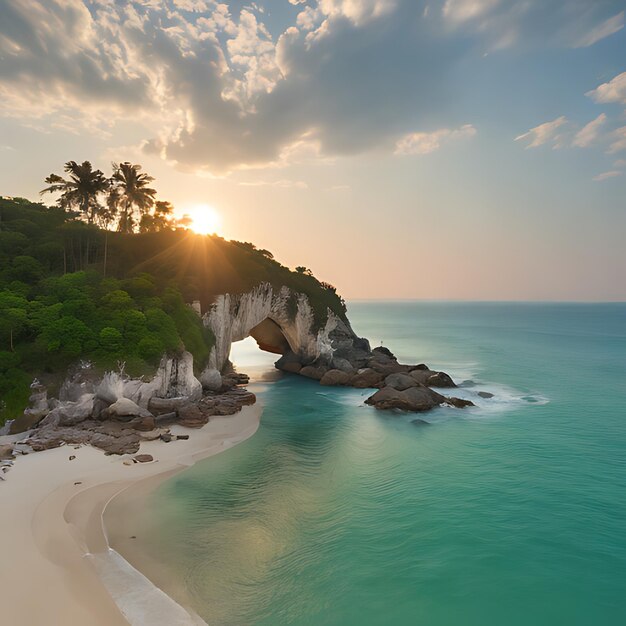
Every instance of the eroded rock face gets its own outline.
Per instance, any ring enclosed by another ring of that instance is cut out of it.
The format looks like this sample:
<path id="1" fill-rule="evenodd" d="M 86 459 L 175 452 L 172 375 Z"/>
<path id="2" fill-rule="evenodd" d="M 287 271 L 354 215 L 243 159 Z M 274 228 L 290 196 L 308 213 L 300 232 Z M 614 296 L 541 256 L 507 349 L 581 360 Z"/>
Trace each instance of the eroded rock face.
<path id="1" fill-rule="evenodd" d="M 286 355 L 290 350 L 297 358 L 297 364 L 307 365 L 316 361 L 324 361 L 327 366 L 334 357 L 346 359 L 349 363 L 364 357 L 370 351 L 367 340 L 358 338 L 346 322 L 330 311 L 324 327 L 320 329 L 315 328 L 313 311 L 306 295 L 293 292 L 284 286 L 278 290 L 265 282 L 248 293 L 237 295 L 226 294 L 219 296 L 204 316 L 203 321 L 212 331 L 216 338 L 216 344 L 211 353 L 209 366 L 222 371 L 227 363 L 232 343 L 253 335 L 263 350 Z"/>

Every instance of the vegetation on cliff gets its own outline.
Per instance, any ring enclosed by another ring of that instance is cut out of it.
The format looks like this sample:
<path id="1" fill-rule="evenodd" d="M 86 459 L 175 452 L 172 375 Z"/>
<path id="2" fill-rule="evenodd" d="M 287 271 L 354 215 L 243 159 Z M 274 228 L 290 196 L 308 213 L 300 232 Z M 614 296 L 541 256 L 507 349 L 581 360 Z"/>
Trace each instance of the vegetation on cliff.
<path id="1" fill-rule="evenodd" d="M 163 353 L 186 349 L 193 353 L 196 365 L 201 368 L 208 357 L 214 338 L 188 303 L 199 300 L 204 311 L 219 293 L 242 293 L 265 281 L 306 294 L 314 310 L 316 326 L 324 324 L 328 309 L 345 318 L 345 305 L 331 285 L 320 282 L 307 271 L 293 272 L 276 261 L 270 252 L 256 249 L 252 244 L 225 240 L 217 236 L 198 236 L 170 218 L 171 211 L 160 209 L 153 193 L 149 210 L 137 211 L 137 204 L 129 203 L 120 216 L 112 203 L 105 214 L 105 202 L 92 203 L 69 185 L 69 196 L 52 208 L 20 198 L 0 198 L 0 423 L 19 414 L 26 405 L 33 377 L 64 372 L 71 363 L 86 358 L 103 368 L 112 368 L 123 362 L 131 375 L 152 371 Z M 110 190 L 97 176 L 98 194 Z M 64 184 L 49 177 L 48 184 Z M 123 195 L 119 187 L 115 193 Z"/>

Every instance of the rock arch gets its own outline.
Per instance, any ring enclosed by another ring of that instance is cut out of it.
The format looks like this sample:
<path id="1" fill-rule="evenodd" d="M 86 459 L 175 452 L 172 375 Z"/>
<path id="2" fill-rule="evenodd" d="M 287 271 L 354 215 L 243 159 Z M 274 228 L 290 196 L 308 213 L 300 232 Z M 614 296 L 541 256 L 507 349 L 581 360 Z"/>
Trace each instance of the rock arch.
<path id="1" fill-rule="evenodd" d="M 335 349 L 333 337 L 338 333 L 352 342 L 356 337 L 351 328 L 330 311 L 325 326 L 316 329 L 312 308 L 306 295 L 294 292 L 286 287 L 275 288 L 267 282 L 244 294 L 225 294 L 218 296 L 203 317 L 204 324 L 212 330 L 215 336 L 215 344 L 209 360 L 209 367 L 222 371 L 229 359 L 231 343 L 253 336 L 261 349 L 277 354 L 294 353 L 304 363 L 311 363 L 319 359 L 331 360 Z"/>

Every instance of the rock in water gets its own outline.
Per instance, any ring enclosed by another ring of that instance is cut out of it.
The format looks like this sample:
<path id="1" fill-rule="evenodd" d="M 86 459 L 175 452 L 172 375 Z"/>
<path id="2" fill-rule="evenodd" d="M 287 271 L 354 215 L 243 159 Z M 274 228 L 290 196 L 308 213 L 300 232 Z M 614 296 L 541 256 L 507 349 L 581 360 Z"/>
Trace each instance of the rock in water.
<path id="1" fill-rule="evenodd" d="M 303 367 L 300 371 L 300 375 L 316 380 L 320 381 L 324 375 L 328 370 L 328 368 L 323 366 L 309 366 L 311 365 Z"/>
<path id="2" fill-rule="evenodd" d="M 428 410 L 443 403 L 446 399 L 442 396 L 424 386 L 419 386 L 400 391 L 391 387 L 384 387 L 366 400 L 366 404 L 371 405 L 380 410 L 387 409 L 397 409 L 405 411 L 416 412 Z"/>
<path id="3" fill-rule="evenodd" d="M 464 408 L 476 405 L 472 401 L 464 399 L 453 397 L 448 397 L 445 402 L 457 408 Z"/>
<path id="4" fill-rule="evenodd" d="M 479 391 L 477 395 L 482 398 L 483 398 L 487 399 L 495 397 L 493 393 L 483 391 Z"/>
<path id="5" fill-rule="evenodd" d="M 385 385 L 393 388 L 397 390 L 401 391 L 405 390 L 409 388 L 418 386 L 418 384 L 414 378 L 410 375 L 406 373 L 398 372 L 400 373 L 389 374 L 385 379 Z"/>

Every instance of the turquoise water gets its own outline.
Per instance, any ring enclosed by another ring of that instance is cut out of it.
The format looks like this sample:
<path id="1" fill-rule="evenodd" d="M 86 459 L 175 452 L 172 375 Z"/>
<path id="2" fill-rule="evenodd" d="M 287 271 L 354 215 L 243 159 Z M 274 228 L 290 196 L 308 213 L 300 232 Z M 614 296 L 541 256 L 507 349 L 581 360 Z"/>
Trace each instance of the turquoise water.
<path id="1" fill-rule="evenodd" d="M 147 550 L 185 583 L 193 608 L 211 625 L 481 625 L 616 625 L 626 623 L 626 305 L 401 303 L 352 303 L 348 312 L 356 332 L 388 346 L 405 362 L 425 362 L 466 382 L 459 394 L 476 400 L 478 407 L 470 410 L 440 409 L 420 416 L 432 424 L 418 427 L 409 422 L 414 416 L 381 413 L 362 405 L 368 391 L 326 388 L 292 375 L 255 388 L 266 409 L 258 433 L 234 449 L 200 463 L 162 485 L 149 499 L 146 514 L 153 521 L 140 538 Z M 496 394 L 492 400 L 477 397 L 480 389 Z"/>

